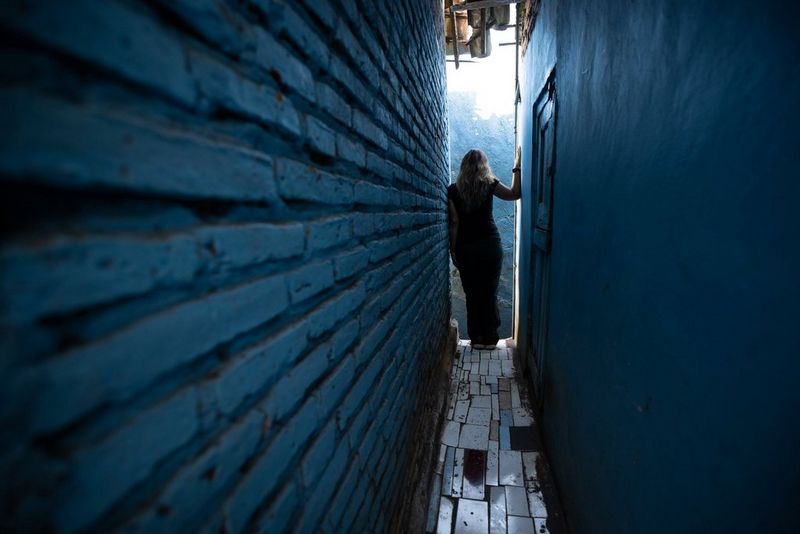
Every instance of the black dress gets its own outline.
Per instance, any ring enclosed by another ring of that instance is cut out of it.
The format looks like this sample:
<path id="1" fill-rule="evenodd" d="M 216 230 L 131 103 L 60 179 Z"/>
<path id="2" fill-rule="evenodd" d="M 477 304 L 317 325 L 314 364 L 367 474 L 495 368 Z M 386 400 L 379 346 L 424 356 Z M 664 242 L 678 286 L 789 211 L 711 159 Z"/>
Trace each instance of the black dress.
<path id="1" fill-rule="evenodd" d="M 468 211 L 458 192 L 456 185 L 452 183 L 448 188 L 448 199 L 453 201 L 459 220 L 455 251 L 456 260 L 459 265 L 459 271 L 466 298 L 467 312 L 467 332 L 472 342 L 479 344 L 495 344 L 498 340 L 498 330 L 500 323 L 496 300 L 502 263 L 502 249 L 500 235 L 493 219 L 493 193 L 499 181 L 495 180 L 487 190 L 485 198 L 479 205 Z"/>

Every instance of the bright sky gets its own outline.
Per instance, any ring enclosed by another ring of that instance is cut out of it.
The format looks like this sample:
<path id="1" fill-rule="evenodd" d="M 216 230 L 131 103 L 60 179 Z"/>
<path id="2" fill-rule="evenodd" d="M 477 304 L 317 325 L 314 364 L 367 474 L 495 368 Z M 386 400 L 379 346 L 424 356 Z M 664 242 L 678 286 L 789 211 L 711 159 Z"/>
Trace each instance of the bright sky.
<path id="1" fill-rule="evenodd" d="M 468 52 L 460 55 L 459 59 L 475 61 L 469 63 L 461 62 L 457 71 L 450 55 L 446 58 L 448 92 L 467 92 L 474 91 L 476 95 L 476 114 L 485 120 L 491 116 L 513 114 L 515 91 L 515 46 L 498 46 L 501 43 L 514 41 L 514 29 L 510 28 L 504 31 L 491 31 L 492 52 L 489 57 L 482 59 L 471 59 Z M 514 19 L 514 14 L 512 9 L 512 22 Z"/>

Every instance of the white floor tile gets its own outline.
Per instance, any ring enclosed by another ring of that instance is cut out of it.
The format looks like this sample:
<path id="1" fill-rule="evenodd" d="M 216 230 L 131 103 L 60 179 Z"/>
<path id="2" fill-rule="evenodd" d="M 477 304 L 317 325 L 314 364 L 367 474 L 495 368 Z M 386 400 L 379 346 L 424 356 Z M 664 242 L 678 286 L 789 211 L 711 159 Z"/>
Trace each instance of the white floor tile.
<path id="1" fill-rule="evenodd" d="M 508 516 L 508 534 L 535 534 L 533 521 L 530 517 L 526 517 Z"/>
<path id="2" fill-rule="evenodd" d="M 483 450 L 487 450 L 488 446 L 489 428 L 488 423 L 486 426 L 478 425 L 464 424 L 462 427 L 458 447 L 465 448 Z"/>
<path id="3" fill-rule="evenodd" d="M 470 400 L 460 400 L 456 402 L 453 418 L 454 420 L 460 423 L 465 423 L 467 416 L 470 404 Z"/>
<path id="4" fill-rule="evenodd" d="M 528 501 L 525 488 L 517 486 L 505 486 L 506 494 L 507 514 L 512 515 L 529 517 Z"/>
<path id="5" fill-rule="evenodd" d="M 516 408 L 512 409 L 513 415 L 514 426 L 532 426 L 534 422 L 533 418 L 526 408 L 520 408 Z M 514 399 L 512 390 L 512 407 L 513 405 Z"/>
<path id="6" fill-rule="evenodd" d="M 471 406 L 481 408 L 491 408 L 491 394 L 487 395 L 482 394 L 477 396 L 473 396 L 471 400 Z"/>
<path id="7" fill-rule="evenodd" d="M 519 388 L 515 380 L 511 386 L 511 396 L 512 408 L 521 408 L 521 402 Z"/>
<path id="8" fill-rule="evenodd" d="M 464 451 L 461 447 L 455 450 L 454 469 L 452 487 L 452 491 L 451 493 L 453 497 L 462 497 L 463 468 L 464 464 Z"/>
<path id="9" fill-rule="evenodd" d="M 442 439 L 442 443 L 449 446 L 457 447 L 459 442 L 460 428 L 461 424 L 456 421 L 447 421 L 444 430 Z"/>
<path id="10" fill-rule="evenodd" d="M 536 482 L 537 480 L 536 461 L 538 456 L 538 452 L 522 452 L 522 459 L 524 471 L 524 477 L 526 485 Z"/>
<path id="11" fill-rule="evenodd" d="M 452 500 L 447 497 L 441 497 L 437 525 L 437 534 L 451 534 L 451 530 L 454 506 Z"/>
<path id="12" fill-rule="evenodd" d="M 506 485 L 523 486 L 523 478 L 521 456 L 520 451 L 503 450 L 499 450 L 499 479 L 498 481 L 500 485 Z"/>
<path id="13" fill-rule="evenodd" d="M 506 534 L 507 523 L 506 516 L 506 504 L 504 487 L 491 487 L 490 492 L 490 534 Z"/>
<path id="14" fill-rule="evenodd" d="M 547 518 L 547 513 L 542 492 L 534 489 L 529 485 L 527 492 L 529 507 L 529 512 L 532 517 Z"/>
<path id="15" fill-rule="evenodd" d="M 441 444 L 440 447 L 440 451 L 434 471 L 438 474 L 443 474 L 443 468 L 446 456 L 447 445 Z"/>
<path id="16" fill-rule="evenodd" d="M 534 525 L 536 534 L 549 534 L 549 531 L 547 527 L 547 520 L 544 518 L 534 518 Z"/>
<path id="17" fill-rule="evenodd" d="M 487 461 L 486 484 L 492 486 L 498 486 L 499 445 L 500 444 L 496 441 L 489 441 L 487 456 Z"/>
<path id="18" fill-rule="evenodd" d="M 484 534 L 488 533 L 488 504 L 484 501 L 477 501 L 466 499 L 460 499 L 457 504 L 457 513 L 455 526 L 454 530 L 455 534 Z"/>
<path id="19" fill-rule="evenodd" d="M 491 410 L 487 408 L 470 407 L 466 422 L 469 424 L 480 425 L 488 427 L 491 419 Z"/>

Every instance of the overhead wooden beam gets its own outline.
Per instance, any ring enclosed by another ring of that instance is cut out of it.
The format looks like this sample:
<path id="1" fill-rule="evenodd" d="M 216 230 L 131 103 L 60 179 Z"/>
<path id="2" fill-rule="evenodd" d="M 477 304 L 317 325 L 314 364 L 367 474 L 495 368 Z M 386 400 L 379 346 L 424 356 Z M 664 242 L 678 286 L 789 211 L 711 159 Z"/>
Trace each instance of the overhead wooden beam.
<path id="1" fill-rule="evenodd" d="M 451 13 L 471 10 L 485 8 L 504 6 L 507 5 L 520 3 L 524 0 L 480 0 L 482 1 L 470 2 L 472 3 L 453 5 L 449 7 Z"/>
<path id="2" fill-rule="evenodd" d="M 454 38 L 453 41 L 454 49 L 455 67 L 456 71 L 459 67 L 459 53 L 460 55 L 459 46 L 459 39 L 456 12 L 451 10 L 451 20 L 453 27 L 453 34 Z M 452 7 L 452 0 L 451 1 L 451 9 Z"/>

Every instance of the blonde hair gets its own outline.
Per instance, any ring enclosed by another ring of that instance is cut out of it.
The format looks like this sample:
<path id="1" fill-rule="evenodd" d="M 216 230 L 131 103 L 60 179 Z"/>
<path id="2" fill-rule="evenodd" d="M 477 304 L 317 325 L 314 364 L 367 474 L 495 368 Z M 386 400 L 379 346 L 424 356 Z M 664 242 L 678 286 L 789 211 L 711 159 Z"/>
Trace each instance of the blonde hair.
<path id="1" fill-rule="evenodd" d="M 489 190 L 489 186 L 496 180 L 485 154 L 480 149 L 472 149 L 466 153 L 462 159 L 459 173 L 456 182 L 456 186 L 459 194 L 465 205 L 467 211 L 471 211 L 483 202 Z"/>

